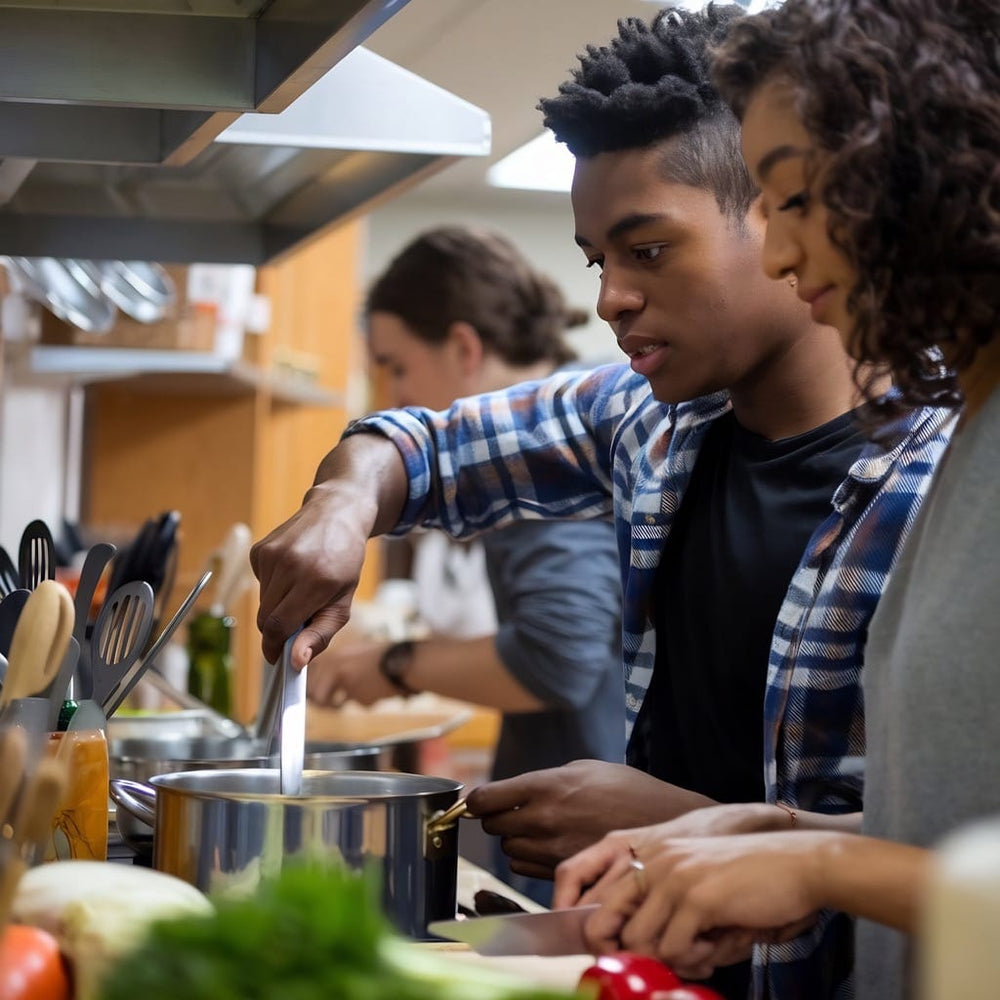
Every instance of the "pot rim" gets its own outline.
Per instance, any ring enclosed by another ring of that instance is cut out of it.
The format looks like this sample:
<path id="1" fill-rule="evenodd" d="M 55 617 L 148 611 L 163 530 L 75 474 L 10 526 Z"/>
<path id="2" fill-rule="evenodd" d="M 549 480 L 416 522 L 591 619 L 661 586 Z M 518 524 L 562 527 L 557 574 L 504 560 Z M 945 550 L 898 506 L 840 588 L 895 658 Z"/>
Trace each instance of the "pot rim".
<path id="1" fill-rule="evenodd" d="M 204 764 L 206 769 L 219 770 L 217 766 L 226 763 L 232 764 L 234 769 L 241 769 L 237 765 L 247 765 L 254 761 L 277 761 L 279 754 L 252 754 L 240 757 L 202 757 L 192 758 L 169 756 L 159 758 L 148 755 L 111 753 L 108 760 L 113 764 L 139 766 L 154 764 L 158 765 L 187 764 Z M 305 758 L 330 755 L 334 759 L 367 758 L 380 756 L 380 747 L 347 747 L 343 749 L 306 750 Z M 173 771 L 165 771 L 157 773 L 180 773 L 184 768 Z M 262 763 L 253 769 L 261 769 Z M 190 768 L 189 772 L 198 769 Z"/>
<path id="2" fill-rule="evenodd" d="M 278 768 L 262 768 L 244 767 L 218 770 L 180 771 L 154 775 L 147 780 L 157 791 L 178 793 L 187 797 L 215 801 L 222 800 L 238 802 L 284 801 L 297 803 L 321 802 L 336 803 L 363 803 L 423 799 L 453 792 L 458 796 L 464 787 L 463 783 L 450 778 L 385 771 L 327 771 L 312 769 L 303 771 L 303 778 L 315 776 L 341 780 L 354 777 L 368 781 L 377 780 L 380 775 L 388 778 L 409 780 L 432 785 L 421 790 L 390 792 L 384 794 L 362 793 L 283 795 L 279 792 L 266 792 L 243 790 L 219 790 L 185 787 L 188 782 L 196 782 L 198 778 L 217 782 L 232 774 L 273 775 L 280 776 Z"/>

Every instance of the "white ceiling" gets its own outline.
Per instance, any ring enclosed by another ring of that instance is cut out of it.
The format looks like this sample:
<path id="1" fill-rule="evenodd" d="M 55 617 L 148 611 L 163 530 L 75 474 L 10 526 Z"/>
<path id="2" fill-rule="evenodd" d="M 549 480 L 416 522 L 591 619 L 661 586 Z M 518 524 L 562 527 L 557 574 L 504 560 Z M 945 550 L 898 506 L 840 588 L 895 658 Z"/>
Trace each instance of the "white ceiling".
<path id="1" fill-rule="evenodd" d="M 424 196 L 492 197 L 484 180 L 487 167 L 542 131 L 541 114 L 535 107 L 540 97 L 555 95 L 587 44 L 604 44 L 616 34 L 616 22 L 619 17 L 636 16 L 648 19 L 658 11 L 658 5 L 640 0 L 411 0 L 365 43 L 367 47 L 489 112 L 493 128 L 493 151 L 489 158 L 474 158 L 452 166 L 420 187 Z M 532 194 L 532 198 L 566 200 L 565 194 Z"/>

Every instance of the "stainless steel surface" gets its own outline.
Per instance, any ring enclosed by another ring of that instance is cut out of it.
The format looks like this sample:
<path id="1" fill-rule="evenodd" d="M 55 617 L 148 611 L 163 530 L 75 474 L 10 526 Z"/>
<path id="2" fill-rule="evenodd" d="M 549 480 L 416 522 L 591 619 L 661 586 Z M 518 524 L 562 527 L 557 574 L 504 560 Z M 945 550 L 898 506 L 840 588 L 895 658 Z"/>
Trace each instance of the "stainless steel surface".
<path id="1" fill-rule="evenodd" d="M 381 871 L 384 909 L 400 931 L 420 938 L 425 935 L 428 921 L 451 917 L 456 910 L 457 824 L 437 834 L 437 845 L 426 835 L 430 819 L 454 803 L 462 786 L 447 779 L 377 772 L 305 773 L 301 797 L 279 795 L 280 774 L 276 769 L 236 769 L 159 775 L 150 781 L 156 792 L 154 866 L 211 893 L 250 894 L 262 878 L 277 872 L 286 861 L 307 859 L 358 869 L 371 864 Z"/>
<path id="2" fill-rule="evenodd" d="M 278 752 L 278 728 L 282 683 L 282 673 L 280 664 L 263 663 L 265 681 L 259 708 L 253 731 L 255 736 L 266 741 L 270 748 L 270 752 Z"/>
<path id="3" fill-rule="evenodd" d="M 188 711 L 197 712 L 204 723 L 205 735 L 214 734 L 229 738 L 246 737 L 251 735 L 247 729 L 236 721 L 221 714 L 197 698 L 171 684 L 153 665 L 148 669 L 142 677 L 161 694 Z"/>
<path id="4" fill-rule="evenodd" d="M 185 618 L 212 576 L 211 571 L 206 571 L 191 590 L 170 620 L 142 658 L 123 678 L 118 690 L 106 707 L 106 714 L 110 716 L 117 710 L 139 680 L 144 676 L 162 691 L 166 688 L 168 696 L 183 707 L 205 709 L 217 718 L 220 731 L 227 735 L 237 735 L 244 730 L 239 724 L 224 717 L 199 700 L 178 690 L 159 674 L 154 675 L 148 668 L 154 666 L 157 658 Z"/>
<path id="5" fill-rule="evenodd" d="M 36 256 L 17 256 L 5 258 L 4 264 L 17 275 L 16 280 L 30 297 L 40 302 L 61 319 L 87 332 L 106 333 L 114 323 L 115 306 L 99 292 L 95 294 L 78 281 L 62 261 L 45 255 Z"/>
<path id="6" fill-rule="evenodd" d="M 145 782 L 157 775 L 186 771 L 230 769 L 236 767 L 258 768 L 277 767 L 277 757 L 266 755 L 266 746 L 260 741 L 245 737 L 233 739 L 219 736 L 206 737 L 167 739 L 113 739 L 109 741 L 109 774 L 111 778 Z M 383 752 L 377 747 L 360 747 L 331 743 L 306 744 L 305 766 L 315 771 L 377 770 L 383 761 Z M 118 823 L 122 837 L 138 851 L 151 848 L 153 837 L 152 823 L 123 811 L 124 819 Z"/>
<path id="7" fill-rule="evenodd" d="M 58 3 L 47 0 L 6 0 L 0 10 L 0 156 L 120 163 L 182 164 L 199 152 L 243 111 L 280 112 L 408 0 L 216 0 L 206 3 L 112 0 Z"/>
<path id="8" fill-rule="evenodd" d="M 282 690 L 279 753 L 280 790 L 282 795 L 298 796 L 302 790 L 304 759 L 307 667 L 297 671 L 292 667 L 292 649 L 300 629 L 285 641 L 281 663 L 282 679 Z"/>
<path id="9" fill-rule="evenodd" d="M 434 935 L 467 943 L 479 954 L 492 956 L 517 955 L 555 956 L 585 954 L 588 950 L 583 935 L 583 927 L 590 914 L 599 908 L 596 904 L 567 909 L 533 913 L 517 913 L 469 918 L 464 920 L 443 920 L 430 923 L 427 930 Z"/>
<path id="10" fill-rule="evenodd" d="M 142 262 L 106 261 L 100 267 L 100 286 L 104 294 L 124 313 L 140 322 L 149 323 L 161 320 L 177 296 L 172 280 L 159 264 Z"/>
<path id="11" fill-rule="evenodd" d="M 136 714 L 119 713 L 108 720 L 108 728 L 109 738 L 116 739 L 136 738 L 147 739 L 163 739 L 190 738 L 219 735 L 214 727 L 210 714 L 203 710 L 168 711 Z"/>
<path id="12" fill-rule="evenodd" d="M 72 140 L 89 145 L 65 162 L 50 149 L 42 158 L 26 149 L 6 153 L 40 160 L 0 207 L 0 253 L 97 259 L 264 263 L 276 259 L 330 225 L 364 211 L 374 200 L 403 189 L 462 156 L 486 155 L 490 147 L 490 119 L 485 112 L 364 49 L 356 49 L 280 114 L 244 114 L 183 166 L 122 165 L 120 157 L 100 155 L 99 143 L 114 141 L 111 132 L 94 125 Z M 35 132 L 54 106 L 33 105 L 41 111 L 27 120 Z M 3 130 L 3 96 L 0 91 L 0 155 L 11 133 Z M 86 110 L 122 113 L 120 108 Z"/>

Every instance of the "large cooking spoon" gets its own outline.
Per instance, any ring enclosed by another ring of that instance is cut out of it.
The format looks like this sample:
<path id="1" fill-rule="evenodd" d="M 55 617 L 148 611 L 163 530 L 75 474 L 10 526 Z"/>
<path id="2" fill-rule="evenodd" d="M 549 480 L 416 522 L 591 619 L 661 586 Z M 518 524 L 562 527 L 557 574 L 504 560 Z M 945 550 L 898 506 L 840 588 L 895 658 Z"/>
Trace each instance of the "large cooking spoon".
<path id="1" fill-rule="evenodd" d="M 53 580 L 55 576 L 55 560 L 54 543 L 50 530 L 43 520 L 34 520 L 27 525 L 20 540 L 19 557 L 19 570 L 22 587 L 33 591 L 43 580 Z"/>
<path id="2" fill-rule="evenodd" d="M 55 677 L 66 653 L 74 622 L 73 601 L 65 587 L 53 580 L 42 580 L 26 601 L 17 623 L 8 655 L 8 671 L 0 696 L 0 708 L 15 699 L 28 698 L 43 690 Z"/>

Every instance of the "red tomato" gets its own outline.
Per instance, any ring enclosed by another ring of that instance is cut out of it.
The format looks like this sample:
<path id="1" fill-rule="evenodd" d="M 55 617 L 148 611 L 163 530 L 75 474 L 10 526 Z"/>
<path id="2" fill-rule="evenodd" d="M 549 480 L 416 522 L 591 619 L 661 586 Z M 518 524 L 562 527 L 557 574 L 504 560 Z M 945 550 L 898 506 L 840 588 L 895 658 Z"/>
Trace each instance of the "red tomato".
<path id="1" fill-rule="evenodd" d="M 71 988 L 66 966 L 55 938 L 44 930 L 23 925 L 11 924 L 0 932 L 0 1000 L 71 1000 Z"/>
<path id="2" fill-rule="evenodd" d="M 649 997 L 653 994 L 666 995 L 662 992 L 683 986 L 681 981 L 669 967 L 648 956 L 626 952 L 619 952 L 611 955 L 598 956 L 594 964 L 583 972 L 578 985 L 589 988 L 592 994 L 596 985 L 597 991 L 593 1000 L 638 1000 Z"/>

